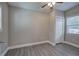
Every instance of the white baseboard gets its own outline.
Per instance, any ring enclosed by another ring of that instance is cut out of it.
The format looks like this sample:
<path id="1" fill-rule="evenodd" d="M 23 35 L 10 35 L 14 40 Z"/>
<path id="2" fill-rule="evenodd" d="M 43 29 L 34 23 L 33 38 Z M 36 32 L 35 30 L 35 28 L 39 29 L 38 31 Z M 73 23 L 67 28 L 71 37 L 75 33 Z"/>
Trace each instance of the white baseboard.
<path id="1" fill-rule="evenodd" d="M 72 43 L 65 41 L 61 42 L 67 44 L 68 44 L 73 46 L 79 48 L 79 45 Z"/>
<path id="2" fill-rule="evenodd" d="M 40 42 L 32 43 L 27 44 L 19 45 L 9 47 L 0 55 L 3 56 L 7 53 L 9 49 L 13 49 L 18 48 L 30 46 L 41 44 L 48 43 L 52 45 L 53 46 L 54 46 L 56 45 L 49 41 L 44 41 Z"/>
<path id="3" fill-rule="evenodd" d="M 41 42 L 31 43 L 19 45 L 9 47 L 9 49 L 12 49 L 24 47 L 35 45 L 46 43 L 50 42 L 48 41 L 43 41 Z"/>
<path id="4" fill-rule="evenodd" d="M 18 48 L 30 46 L 41 44 L 48 43 L 52 45 L 53 46 L 57 45 L 52 43 L 53 42 L 47 41 L 44 41 L 40 42 L 32 43 L 19 45 L 9 47 L 0 55 L 3 56 L 7 53 L 9 49 L 13 49 Z"/>
<path id="5" fill-rule="evenodd" d="M 9 48 L 8 48 L 0 55 L 3 56 L 8 52 Z"/>
<path id="6" fill-rule="evenodd" d="M 52 45 L 53 46 L 57 45 L 49 41 L 43 41 L 41 42 L 31 43 L 27 44 L 19 45 L 9 47 L 3 52 L 1 56 L 4 56 L 7 52 L 9 49 L 13 49 L 18 48 L 30 46 L 41 44 L 48 43 Z M 74 44 L 66 41 L 61 42 L 64 43 L 65 43 L 73 46 L 79 48 L 79 45 Z"/>
<path id="7" fill-rule="evenodd" d="M 47 42 L 53 46 L 57 45 L 56 44 L 49 41 Z"/>

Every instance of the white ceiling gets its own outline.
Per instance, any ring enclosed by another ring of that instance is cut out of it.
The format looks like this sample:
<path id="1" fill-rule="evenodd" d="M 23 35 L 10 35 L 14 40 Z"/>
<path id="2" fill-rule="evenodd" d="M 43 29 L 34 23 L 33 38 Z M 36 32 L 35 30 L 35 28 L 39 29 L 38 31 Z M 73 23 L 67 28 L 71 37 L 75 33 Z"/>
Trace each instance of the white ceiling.
<path id="1" fill-rule="evenodd" d="M 78 5 L 79 5 L 79 2 L 64 2 L 63 4 L 55 6 L 57 7 L 55 8 L 62 11 L 66 11 Z"/>
<path id="2" fill-rule="evenodd" d="M 22 8 L 36 11 L 47 13 L 51 12 L 50 8 L 47 6 L 45 8 L 41 8 L 41 6 L 42 6 L 47 3 L 45 2 L 40 3 L 42 2 L 8 2 L 9 6 L 13 6 Z M 61 4 L 56 4 L 56 7 L 55 8 L 62 11 L 65 11 L 69 9 L 74 7 L 79 4 L 78 2 L 65 2 Z"/>

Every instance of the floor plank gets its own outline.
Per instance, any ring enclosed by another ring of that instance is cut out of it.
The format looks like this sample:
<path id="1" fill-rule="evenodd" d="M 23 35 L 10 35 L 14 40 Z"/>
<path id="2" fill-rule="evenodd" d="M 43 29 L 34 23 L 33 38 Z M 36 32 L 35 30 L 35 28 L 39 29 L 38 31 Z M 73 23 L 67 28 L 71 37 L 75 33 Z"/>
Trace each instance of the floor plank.
<path id="1" fill-rule="evenodd" d="M 20 48 L 12 49 L 7 52 L 5 56 L 79 56 L 79 48 L 74 47 L 66 44 L 58 44 L 55 46 L 49 45 L 51 44 L 45 43 L 47 44 L 43 44 L 32 46 Z"/>

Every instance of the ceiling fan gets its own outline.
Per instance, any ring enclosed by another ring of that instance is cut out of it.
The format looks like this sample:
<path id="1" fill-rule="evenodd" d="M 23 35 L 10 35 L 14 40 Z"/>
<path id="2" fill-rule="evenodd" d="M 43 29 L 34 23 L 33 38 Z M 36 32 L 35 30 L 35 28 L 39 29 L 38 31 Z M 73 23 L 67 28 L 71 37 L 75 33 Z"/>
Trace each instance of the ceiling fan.
<path id="1" fill-rule="evenodd" d="M 47 6 L 51 7 L 49 8 L 52 9 L 53 9 L 53 6 L 57 3 L 62 4 L 64 2 L 47 2 L 49 3 L 45 4 L 40 8 L 43 8 Z"/>

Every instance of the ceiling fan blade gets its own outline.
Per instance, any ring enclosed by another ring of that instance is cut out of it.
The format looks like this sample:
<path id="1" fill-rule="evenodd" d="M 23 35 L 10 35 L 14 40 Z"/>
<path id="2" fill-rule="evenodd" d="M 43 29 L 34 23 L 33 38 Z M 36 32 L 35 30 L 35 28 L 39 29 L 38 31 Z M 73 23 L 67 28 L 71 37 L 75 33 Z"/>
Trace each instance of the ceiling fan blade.
<path id="1" fill-rule="evenodd" d="M 43 8 L 48 4 L 46 4 L 41 7 L 42 8 Z"/>
<path id="2" fill-rule="evenodd" d="M 64 3 L 62 2 L 55 2 L 58 3 Z"/>

